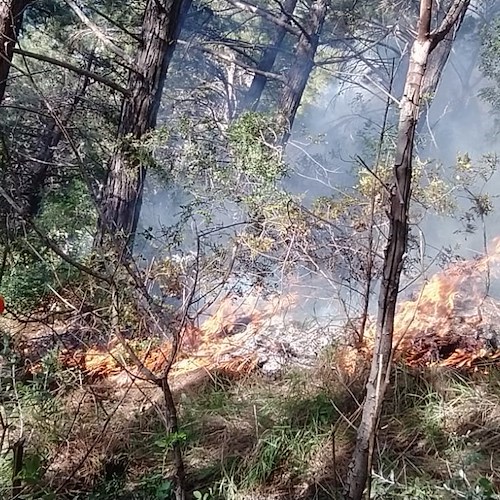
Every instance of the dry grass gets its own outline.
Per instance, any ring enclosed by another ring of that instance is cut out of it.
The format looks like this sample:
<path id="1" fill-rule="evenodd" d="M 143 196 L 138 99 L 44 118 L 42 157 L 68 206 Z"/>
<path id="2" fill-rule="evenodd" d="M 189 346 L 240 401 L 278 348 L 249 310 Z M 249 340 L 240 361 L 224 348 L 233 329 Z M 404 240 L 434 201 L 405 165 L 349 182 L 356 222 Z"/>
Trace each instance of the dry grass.
<path id="1" fill-rule="evenodd" d="M 309 499 L 331 498 L 340 491 L 353 446 L 369 363 L 369 353 L 339 346 L 326 352 L 312 371 L 293 370 L 274 381 L 243 370 L 210 370 L 206 368 L 182 371 L 172 378 L 180 415 L 189 483 L 193 490 L 212 491 L 212 497 L 238 500 L 284 498 Z M 500 484 L 500 376 L 499 372 L 464 374 L 440 368 L 413 369 L 397 366 L 385 406 L 375 457 L 374 495 L 378 498 L 456 498 L 474 491 L 482 478 L 496 487 Z M 49 439 L 44 425 L 34 426 L 28 446 L 33 451 L 44 449 L 44 475 L 38 485 L 46 491 L 57 491 L 61 498 L 85 492 L 88 498 L 121 498 L 108 492 L 106 497 L 90 495 L 109 482 L 113 469 L 122 475 L 116 491 L 135 491 L 133 498 L 144 498 L 144 484 L 171 474 L 162 414 L 161 392 L 154 386 L 114 371 L 105 377 L 86 379 L 77 367 L 63 368 L 51 393 L 60 405 L 57 415 L 57 434 Z M 331 441 L 335 435 L 335 454 Z M 44 377 L 43 369 L 37 376 Z"/>

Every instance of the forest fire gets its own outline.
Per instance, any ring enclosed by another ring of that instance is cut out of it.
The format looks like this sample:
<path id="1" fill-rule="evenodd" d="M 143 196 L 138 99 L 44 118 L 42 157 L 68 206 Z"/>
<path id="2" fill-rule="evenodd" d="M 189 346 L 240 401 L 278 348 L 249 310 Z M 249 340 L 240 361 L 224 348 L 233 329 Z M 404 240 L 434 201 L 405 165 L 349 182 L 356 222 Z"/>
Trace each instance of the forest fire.
<path id="1" fill-rule="evenodd" d="M 497 351 L 500 333 L 496 328 L 500 314 L 500 302 L 490 296 L 490 281 L 497 276 L 500 269 L 500 239 L 494 239 L 487 255 L 478 259 L 460 262 L 441 272 L 434 275 L 425 283 L 415 299 L 403 302 L 398 310 L 395 327 L 395 343 L 398 355 L 410 364 L 420 365 L 436 363 L 447 366 L 462 367 L 470 366 L 497 359 L 500 355 Z"/>
<path id="2" fill-rule="evenodd" d="M 229 295 L 222 299 L 215 309 L 215 312 L 208 317 L 201 325 L 200 330 L 204 336 L 213 337 L 225 337 L 239 332 L 248 326 L 257 327 L 261 326 L 264 321 L 268 320 L 277 315 L 283 315 L 296 302 L 296 296 L 289 294 L 282 296 L 275 296 L 270 299 L 265 299 L 258 293 L 253 293 L 246 297 L 242 298 Z"/>
<path id="3" fill-rule="evenodd" d="M 296 297 L 291 294 L 275 296 L 265 300 L 259 292 L 254 292 L 245 297 L 240 297 L 233 295 L 227 295 L 211 308 L 213 312 L 203 321 L 199 327 L 192 323 L 187 325 L 183 333 L 183 347 L 184 357 L 175 364 L 175 372 L 187 371 L 201 367 L 213 367 L 224 371 L 237 372 L 248 371 L 254 368 L 256 364 L 256 356 L 250 352 L 243 355 L 235 353 L 244 345 L 246 341 L 268 322 L 276 318 L 283 318 L 286 312 L 296 302 Z"/>
<path id="4" fill-rule="evenodd" d="M 470 368 L 500 360 L 500 329 L 496 327 L 500 318 L 500 301 L 490 296 L 490 282 L 500 274 L 500 238 L 493 240 L 487 256 L 457 263 L 431 277 L 413 299 L 401 303 L 396 316 L 394 342 L 397 357 L 410 365 L 420 366 L 433 364 L 463 368 Z M 297 302 L 297 295 L 287 294 L 266 298 L 258 290 L 245 297 L 228 294 L 198 315 L 199 325 L 194 321 L 188 321 L 181 334 L 181 347 L 172 371 L 173 377 L 200 369 L 210 370 L 215 369 L 236 374 L 248 373 L 258 365 L 258 358 L 253 339 L 271 323 L 282 322 L 285 315 Z M 104 376 L 123 372 L 123 347 L 119 343 L 105 351 L 93 349 L 80 353 L 79 363 L 90 376 Z M 170 341 L 147 350 L 140 357 L 145 366 L 157 374 L 161 373 L 171 348 Z M 374 327 L 367 334 L 368 347 L 373 343 L 374 331 Z"/>
<path id="5" fill-rule="evenodd" d="M 200 369 L 210 370 L 214 369 L 234 375 L 248 373 L 255 368 L 257 361 L 256 354 L 247 350 L 240 352 L 246 341 L 268 322 L 284 317 L 286 311 L 292 306 L 296 299 L 295 295 L 287 294 L 266 299 L 259 293 L 251 293 L 246 298 L 228 294 L 210 307 L 211 313 L 198 327 L 193 321 L 188 321 L 181 334 L 181 347 L 172 371 L 173 377 Z M 100 377 L 120 374 L 125 366 L 124 358 L 129 358 L 123 351 L 123 346 L 119 343 L 105 350 L 92 349 L 65 357 L 65 364 L 76 364 L 83 368 L 90 377 Z M 167 341 L 156 347 L 149 349 L 139 357 L 145 366 L 155 374 L 160 374 L 164 368 L 171 348 L 171 342 Z"/>

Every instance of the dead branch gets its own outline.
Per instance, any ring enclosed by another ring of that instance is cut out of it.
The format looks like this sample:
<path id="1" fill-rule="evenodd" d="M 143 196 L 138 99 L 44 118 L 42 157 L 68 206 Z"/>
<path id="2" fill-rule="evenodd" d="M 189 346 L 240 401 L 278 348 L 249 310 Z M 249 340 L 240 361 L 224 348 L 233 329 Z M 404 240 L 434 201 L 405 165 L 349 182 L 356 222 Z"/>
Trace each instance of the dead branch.
<path id="1" fill-rule="evenodd" d="M 102 43 L 116 55 L 122 59 L 130 69 L 135 69 L 135 65 L 131 57 L 122 49 L 113 43 L 100 29 L 82 10 L 73 0 L 65 0 L 66 2 L 79 18 L 94 34 Z"/>
<path id="2" fill-rule="evenodd" d="M 69 70 L 80 75 L 87 77 L 125 95 L 127 94 L 127 90 L 123 87 L 109 79 L 95 73 L 66 62 L 41 54 L 36 53 L 18 48 L 14 48 L 14 53 L 21 55 L 25 57 L 49 63 Z"/>

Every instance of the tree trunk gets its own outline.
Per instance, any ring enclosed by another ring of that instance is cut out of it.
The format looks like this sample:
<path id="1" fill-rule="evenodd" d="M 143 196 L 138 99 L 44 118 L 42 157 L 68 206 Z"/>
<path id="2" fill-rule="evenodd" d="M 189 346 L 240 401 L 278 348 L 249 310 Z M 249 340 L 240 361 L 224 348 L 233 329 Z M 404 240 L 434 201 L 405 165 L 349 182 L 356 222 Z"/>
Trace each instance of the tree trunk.
<path id="1" fill-rule="evenodd" d="M 174 441 L 172 444 L 172 450 L 173 460 L 175 467 L 175 490 L 174 492 L 176 500 L 186 500 L 185 483 L 185 471 L 184 462 L 182 454 L 181 442 L 177 436 L 179 432 L 179 426 L 176 406 L 171 390 L 168 379 L 168 372 L 162 380 L 162 387 L 165 403 L 165 409 L 166 429 L 169 435 L 174 436 Z"/>
<path id="2" fill-rule="evenodd" d="M 377 329 L 371 368 L 366 388 L 366 396 L 353 457 L 349 467 L 346 485 L 345 496 L 348 500 L 361 500 L 371 468 L 372 453 L 386 388 L 389 382 L 391 363 L 395 313 L 403 261 L 407 246 L 408 232 L 408 215 L 411 193 L 412 159 L 415 132 L 419 116 L 419 107 L 426 68 L 431 52 L 446 36 L 468 6 L 468 0 L 455 0 L 440 28 L 431 34 L 430 30 L 432 7 L 432 0 L 422 0 L 420 4 L 420 14 L 417 39 L 413 42 L 403 98 L 402 97 L 395 157 L 393 186 L 391 192 L 389 219 L 389 233 L 384 262 L 382 279 L 379 295 Z"/>
<path id="3" fill-rule="evenodd" d="M 290 136 L 291 129 L 307 83 L 311 72 L 314 66 L 314 60 L 319 42 L 319 38 L 325 19 L 328 7 L 328 0 L 314 0 L 310 7 L 304 26 L 304 31 L 300 36 L 296 47 L 295 56 L 295 60 L 288 72 L 286 78 L 287 82 L 283 90 L 278 107 L 281 124 L 283 128 L 282 143 L 286 144 Z"/>
<path id="4" fill-rule="evenodd" d="M 32 0 L 1 0 L 0 3 L 0 104 L 3 102 L 15 46 L 17 42 L 18 33 L 22 23 L 23 14 L 25 9 Z"/>
<path id="5" fill-rule="evenodd" d="M 12 447 L 13 453 L 12 480 L 12 499 L 19 498 L 22 492 L 22 482 L 21 475 L 23 467 L 24 461 L 24 446 L 25 442 L 24 438 L 20 438 Z"/>
<path id="6" fill-rule="evenodd" d="M 137 227 L 141 206 L 147 163 L 143 158 L 138 143 L 148 132 L 155 128 L 166 76 L 185 15 L 191 4 L 191 0 L 147 0 L 142 26 L 141 43 L 134 61 L 135 70 L 131 70 L 127 86 L 128 94 L 123 101 L 118 136 L 118 144 L 110 161 L 108 175 L 104 188 L 96 244 L 101 247 L 110 243 L 117 252 L 122 255 L 131 251 Z"/>
<path id="7" fill-rule="evenodd" d="M 422 132 L 427 122 L 429 111 L 440 81 L 442 73 L 450 55 L 452 47 L 459 29 L 462 24 L 465 13 L 465 10 L 454 27 L 431 53 L 427 64 L 421 91 L 422 101 L 420 111 L 419 121 L 417 125 L 418 132 Z"/>
<path id="8" fill-rule="evenodd" d="M 272 69 L 287 31 L 285 27 L 278 25 L 275 29 L 269 45 L 265 50 L 256 69 L 261 73 L 255 73 L 250 86 L 246 94 L 241 107 L 242 111 L 248 109 L 254 111 L 256 110 L 268 79 L 265 73 L 269 73 Z M 298 0 L 285 0 L 283 7 L 283 12 L 279 20 L 284 23 L 288 23 L 294 12 Z"/>

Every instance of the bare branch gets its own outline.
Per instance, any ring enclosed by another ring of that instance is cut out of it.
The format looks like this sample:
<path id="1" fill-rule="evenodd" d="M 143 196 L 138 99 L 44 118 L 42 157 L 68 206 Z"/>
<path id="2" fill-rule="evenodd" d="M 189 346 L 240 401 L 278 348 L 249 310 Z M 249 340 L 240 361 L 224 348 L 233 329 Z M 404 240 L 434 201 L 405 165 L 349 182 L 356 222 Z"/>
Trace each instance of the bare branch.
<path id="1" fill-rule="evenodd" d="M 122 59 L 130 68 L 134 68 L 135 66 L 133 61 L 129 55 L 122 49 L 113 43 L 100 29 L 82 10 L 73 0 L 65 0 L 78 17 L 94 34 L 102 43 L 116 55 Z"/>
<path id="2" fill-rule="evenodd" d="M 464 16 L 470 4 L 470 0 L 455 0 L 439 27 L 431 33 L 432 42 L 431 49 L 434 49 L 439 42 L 444 39 L 451 29 L 456 26 L 460 18 Z"/>
<path id="3" fill-rule="evenodd" d="M 113 19 L 109 16 L 95 7 L 89 4 L 88 8 L 115 26 L 119 29 L 124 33 L 136 41 L 140 43 L 142 40 L 141 36 L 127 29 L 124 25 Z"/>
<path id="4" fill-rule="evenodd" d="M 290 25 L 289 22 L 283 20 L 281 16 L 277 16 L 271 12 L 262 8 L 249 3 L 243 0 L 225 0 L 230 4 L 245 11 L 258 15 L 267 20 L 285 29 L 290 33 L 296 36 L 300 36 L 303 31 Z"/>
<path id="5" fill-rule="evenodd" d="M 113 81 L 87 70 L 74 65 L 51 57 L 17 48 L 15 48 L 14 53 L 33 59 L 49 63 L 69 70 L 103 84 L 114 90 L 126 95 L 128 90 Z"/>
<path id="6" fill-rule="evenodd" d="M 259 74 L 271 79 L 284 83 L 285 81 L 284 77 L 276 73 L 261 71 L 254 67 L 250 65 L 248 65 L 237 59 L 234 59 L 224 55 L 218 51 L 202 45 L 194 44 L 193 43 L 180 40 L 178 40 L 177 44 L 183 45 L 194 48 L 203 52 L 210 54 L 214 56 L 218 59 L 222 61 L 234 64 L 245 70 L 255 74 Z"/>

